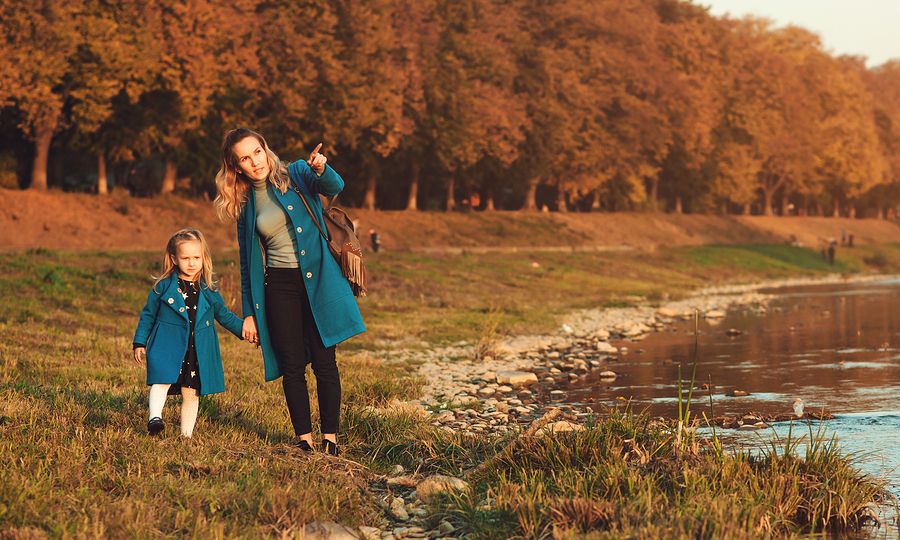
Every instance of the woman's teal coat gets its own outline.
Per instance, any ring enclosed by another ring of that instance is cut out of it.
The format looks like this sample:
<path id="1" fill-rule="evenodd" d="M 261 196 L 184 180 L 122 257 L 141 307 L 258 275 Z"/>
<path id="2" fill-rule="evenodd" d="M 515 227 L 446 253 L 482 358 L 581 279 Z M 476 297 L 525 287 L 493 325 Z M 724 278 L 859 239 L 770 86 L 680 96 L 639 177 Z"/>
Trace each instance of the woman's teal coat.
<path id="1" fill-rule="evenodd" d="M 270 193 L 285 211 L 296 237 L 296 254 L 316 325 L 324 345 L 329 347 L 365 331 L 365 327 L 355 298 L 347 281 L 329 250 L 325 241 L 297 193 L 290 188 L 285 194 L 269 185 Z M 243 315 L 255 317 L 265 368 L 265 380 L 270 381 L 282 376 L 267 329 L 265 305 L 265 269 L 263 244 L 256 230 L 255 192 L 251 189 L 248 200 L 237 222 L 237 234 L 240 251 L 240 261 L 243 307 Z M 322 176 L 317 176 L 304 161 L 298 161 L 287 166 L 291 183 L 301 191 L 323 228 L 324 224 L 320 194 L 332 196 L 343 190 L 344 180 L 327 164 Z M 296 321 L 299 332 L 301 321 Z"/>
<path id="2" fill-rule="evenodd" d="M 183 296 L 178 290 L 178 279 L 177 272 L 151 289 L 141 314 L 133 341 L 135 345 L 146 347 L 147 374 L 147 384 L 173 384 L 177 382 L 187 348 L 190 329 L 190 323 Z M 224 375 L 217 332 L 213 319 L 240 338 L 242 329 L 242 320 L 227 308 L 221 295 L 203 284 L 199 295 L 195 320 L 194 338 L 201 383 L 200 394 L 206 395 L 225 391 Z"/>

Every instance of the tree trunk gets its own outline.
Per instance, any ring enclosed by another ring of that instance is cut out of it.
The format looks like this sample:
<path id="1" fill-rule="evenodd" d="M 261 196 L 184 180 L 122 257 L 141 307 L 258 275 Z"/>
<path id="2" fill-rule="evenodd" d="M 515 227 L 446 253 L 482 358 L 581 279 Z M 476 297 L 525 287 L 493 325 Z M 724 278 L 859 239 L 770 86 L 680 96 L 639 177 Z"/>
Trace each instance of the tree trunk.
<path id="1" fill-rule="evenodd" d="M 882 220 L 886 219 L 885 218 L 885 212 L 884 208 L 879 206 L 878 208 L 877 215 L 877 219 Z"/>
<path id="2" fill-rule="evenodd" d="M 820 216 L 822 215 L 822 211 L 820 202 L 817 198 L 813 200 L 813 211 L 815 216 Z"/>
<path id="3" fill-rule="evenodd" d="M 48 186 L 47 179 L 47 174 L 49 150 L 52 139 L 55 126 L 47 126 L 39 127 L 35 140 L 36 150 L 32 170 L 32 176 L 30 189 L 42 190 L 46 190 Z"/>
<path id="4" fill-rule="evenodd" d="M 533 178 L 528 180 L 528 183 L 525 200 L 520 210 L 525 211 L 537 211 L 536 196 L 536 190 L 539 182 L 538 178 Z"/>
<path id="5" fill-rule="evenodd" d="M 650 189 L 648 194 L 648 198 L 649 206 L 650 211 L 654 212 L 658 211 L 658 189 L 659 181 L 658 177 L 653 177 L 655 178 L 650 179 Z"/>
<path id="6" fill-rule="evenodd" d="M 856 219 L 856 209 L 855 205 L 850 205 L 848 209 L 848 217 L 852 219 Z"/>
<path id="7" fill-rule="evenodd" d="M 557 193 L 557 210 L 560 212 L 567 212 L 568 210 L 566 199 L 566 193 L 562 188 L 558 188 Z"/>
<path id="8" fill-rule="evenodd" d="M 675 200 L 674 213 L 678 214 L 682 214 L 683 212 L 683 205 L 681 196 L 679 195 L 680 196 L 676 196 Z"/>
<path id="9" fill-rule="evenodd" d="M 455 179 L 456 181 L 455 172 L 448 177 L 446 197 L 446 209 L 448 212 L 454 210 L 456 205 L 455 196 Z"/>
<path id="10" fill-rule="evenodd" d="M 840 217 L 840 205 L 836 202 L 835 201 L 834 205 L 832 217 L 836 218 Z"/>
<path id="11" fill-rule="evenodd" d="M 374 169 L 370 167 L 366 182 L 366 188 L 363 203 L 363 208 L 367 210 L 374 210 L 376 206 L 376 201 L 375 199 L 377 183 L 376 175 Z"/>
<path id="12" fill-rule="evenodd" d="M 592 190 L 592 196 L 591 211 L 601 211 L 601 206 L 600 193 L 599 189 Z"/>
<path id="13" fill-rule="evenodd" d="M 748 217 L 751 213 L 751 207 L 750 203 L 745 203 L 742 208 L 742 214 Z"/>
<path id="14" fill-rule="evenodd" d="M 420 166 L 417 160 L 414 159 L 412 165 L 410 176 L 410 182 L 407 205 L 406 206 L 406 210 L 417 210 L 417 196 L 420 171 Z"/>
<path id="15" fill-rule="evenodd" d="M 98 169 L 97 192 L 98 195 L 108 195 L 108 183 L 106 163 L 104 153 L 101 151 L 98 156 Z"/>
<path id="16" fill-rule="evenodd" d="M 773 216 L 774 214 L 772 200 L 773 200 L 774 192 L 769 190 L 763 190 L 764 207 L 763 211 L 764 215 L 769 216 Z"/>
<path id="17" fill-rule="evenodd" d="M 161 190 L 160 191 L 161 194 L 168 194 L 174 192 L 177 170 L 176 164 L 168 159 L 165 163 L 165 167 Z"/>
<path id="18" fill-rule="evenodd" d="M 489 193 L 486 196 L 485 207 L 484 211 L 494 211 L 495 209 L 493 194 Z"/>
<path id="19" fill-rule="evenodd" d="M 788 210 L 789 200 L 786 191 L 783 191 L 781 197 L 780 208 L 781 216 L 789 216 L 789 208 Z"/>

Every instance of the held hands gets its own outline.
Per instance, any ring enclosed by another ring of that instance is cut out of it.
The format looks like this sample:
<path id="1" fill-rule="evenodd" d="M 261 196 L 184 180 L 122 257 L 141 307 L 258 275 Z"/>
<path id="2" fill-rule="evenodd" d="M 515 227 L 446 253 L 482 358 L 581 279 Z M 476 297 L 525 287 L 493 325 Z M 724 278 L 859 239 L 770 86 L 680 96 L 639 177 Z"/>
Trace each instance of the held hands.
<path id="1" fill-rule="evenodd" d="M 146 347 L 137 347 L 133 349 L 134 360 L 137 365 L 142 365 L 145 360 L 146 351 Z"/>
<path id="2" fill-rule="evenodd" d="M 249 316 L 244 319 L 242 330 L 242 338 L 245 340 L 258 346 L 259 344 L 259 338 L 256 325 L 253 316 Z"/>
<path id="3" fill-rule="evenodd" d="M 307 163 L 314 172 L 319 176 L 323 174 L 325 169 L 325 165 L 327 160 L 325 156 L 319 153 L 323 143 L 319 143 L 309 156 Z"/>

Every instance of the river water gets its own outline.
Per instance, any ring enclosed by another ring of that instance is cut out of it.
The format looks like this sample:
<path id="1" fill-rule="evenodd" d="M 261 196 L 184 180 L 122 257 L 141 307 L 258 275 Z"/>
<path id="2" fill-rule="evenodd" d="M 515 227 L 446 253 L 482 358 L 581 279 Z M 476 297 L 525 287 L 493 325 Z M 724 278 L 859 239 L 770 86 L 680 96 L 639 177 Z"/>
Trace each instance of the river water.
<path id="1" fill-rule="evenodd" d="M 751 307 L 734 309 L 721 319 L 701 320 L 698 325 L 696 387 L 710 382 L 715 416 L 744 414 L 751 411 L 766 414 L 789 414 L 797 397 L 802 400 L 806 411 L 826 410 L 836 416 L 825 424 L 827 434 L 837 436 L 842 449 L 857 456 L 858 467 L 870 474 L 886 478 L 891 491 L 900 498 L 900 279 L 850 284 L 834 284 L 761 290 L 775 296 L 765 309 Z M 586 403 L 597 408 L 629 399 L 637 410 L 648 408 L 652 415 L 677 417 L 677 385 L 679 364 L 683 379 L 690 380 L 695 348 L 694 322 L 681 321 L 640 341 L 612 342 L 617 346 L 627 346 L 630 352 L 609 366 L 620 375 L 613 381 L 602 381 L 595 375 L 574 381 L 567 389 L 568 401 Z M 764 443 L 777 434 L 784 437 L 789 423 L 781 422 L 759 432 L 732 432 L 740 443 Z M 695 389 L 691 414 L 710 413 L 709 392 Z M 744 397 L 730 397 L 735 390 L 749 393 Z"/>

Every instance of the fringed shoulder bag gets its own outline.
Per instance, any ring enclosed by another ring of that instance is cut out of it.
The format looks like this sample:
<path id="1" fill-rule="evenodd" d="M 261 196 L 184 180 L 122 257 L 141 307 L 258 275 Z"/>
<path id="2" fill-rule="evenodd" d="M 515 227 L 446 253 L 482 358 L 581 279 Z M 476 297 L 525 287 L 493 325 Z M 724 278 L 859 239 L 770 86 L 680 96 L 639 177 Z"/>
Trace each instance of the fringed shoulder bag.
<path id="1" fill-rule="evenodd" d="M 314 214 L 308 202 L 297 186 L 292 183 L 292 187 L 301 199 L 313 221 L 328 245 L 329 250 L 341 269 L 342 273 L 347 279 L 355 296 L 366 296 L 367 290 L 367 273 L 363 262 L 361 245 L 355 231 L 354 225 L 345 211 L 332 205 L 335 197 L 329 197 L 327 206 L 323 211 L 326 233 Z"/>

